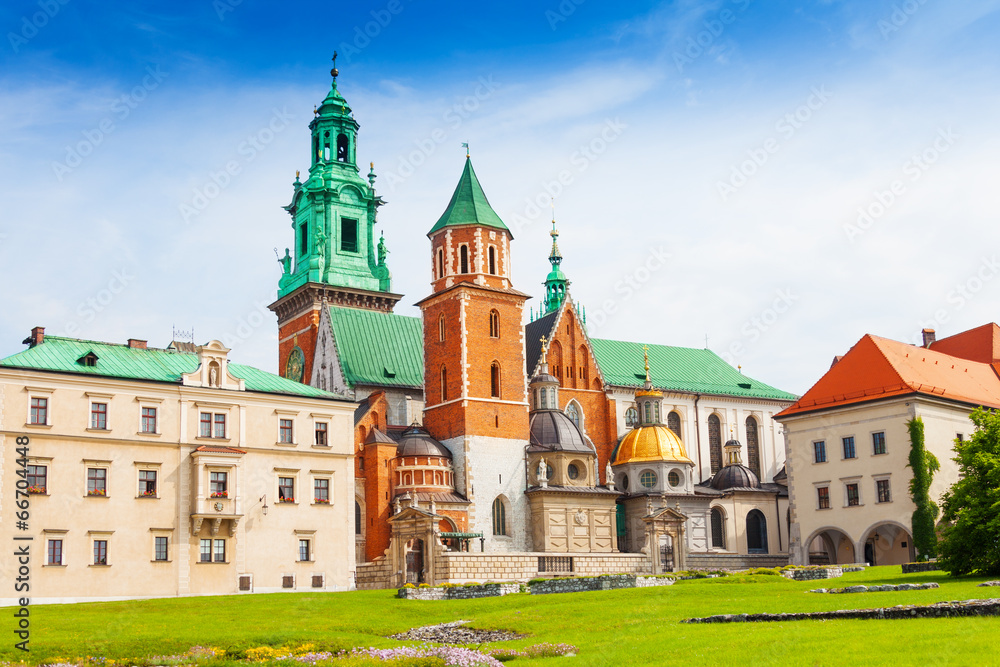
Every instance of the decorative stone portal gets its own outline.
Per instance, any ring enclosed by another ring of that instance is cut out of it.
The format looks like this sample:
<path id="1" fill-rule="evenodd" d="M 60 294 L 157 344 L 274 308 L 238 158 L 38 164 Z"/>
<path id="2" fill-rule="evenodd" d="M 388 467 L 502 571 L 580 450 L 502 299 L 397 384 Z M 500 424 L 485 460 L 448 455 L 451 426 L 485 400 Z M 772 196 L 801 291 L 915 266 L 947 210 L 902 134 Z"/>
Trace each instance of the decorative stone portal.
<path id="1" fill-rule="evenodd" d="M 440 523 L 445 517 L 418 507 L 407 507 L 388 519 L 391 529 L 390 547 L 388 551 L 390 566 L 390 587 L 399 587 L 406 583 L 420 584 L 422 583 L 435 584 L 435 558 L 440 550 L 433 547 L 438 544 Z"/>
<path id="2" fill-rule="evenodd" d="M 685 570 L 687 553 L 684 527 L 688 517 L 677 510 L 667 507 L 663 507 L 653 511 L 642 519 L 645 525 L 645 545 L 641 552 L 649 554 L 653 563 L 652 574 Z"/>

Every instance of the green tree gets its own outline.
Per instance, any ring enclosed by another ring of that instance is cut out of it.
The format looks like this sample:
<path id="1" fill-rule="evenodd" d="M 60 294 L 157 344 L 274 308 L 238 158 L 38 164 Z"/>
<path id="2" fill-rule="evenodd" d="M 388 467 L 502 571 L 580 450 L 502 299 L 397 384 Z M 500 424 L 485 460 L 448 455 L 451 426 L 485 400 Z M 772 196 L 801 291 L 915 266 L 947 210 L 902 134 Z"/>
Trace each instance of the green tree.
<path id="1" fill-rule="evenodd" d="M 930 498 L 929 491 L 933 474 L 940 468 L 939 463 L 935 456 L 926 450 L 924 438 L 924 425 L 921 418 L 917 417 L 907 423 L 910 435 L 911 447 L 908 466 L 913 470 L 913 476 L 910 482 L 910 494 L 915 507 L 911 520 L 914 546 L 917 553 L 917 559 L 922 561 L 937 555 L 937 539 L 935 525 L 939 510 L 937 506 Z"/>
<path id="2" fill-rule="evenodd" d="M 970 439 L 963 442 L 956 441 L 955 448 L 957 455 L 954 459 L 959 465 L 960 478 L 943 497 L 943 518 L 946 522 L 940 546 L 942 568 L 954 575 L 978 574 L 985 575 L 1000 575 L 1000 413 L 977 408 L 970 417 L 976 428 Z"/>

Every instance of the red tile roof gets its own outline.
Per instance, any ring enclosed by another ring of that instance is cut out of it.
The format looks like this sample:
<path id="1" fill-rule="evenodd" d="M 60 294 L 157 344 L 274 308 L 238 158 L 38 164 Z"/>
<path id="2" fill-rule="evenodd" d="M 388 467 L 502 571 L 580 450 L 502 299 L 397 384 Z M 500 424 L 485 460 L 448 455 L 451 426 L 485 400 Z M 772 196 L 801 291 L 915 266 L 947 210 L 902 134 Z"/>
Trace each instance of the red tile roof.
<path id="1" fill-rule="evenodd" d="M 1000 327 L 995 323 L 989 323 L 981 326 L 932 343 L 929 349 L 949 355 L 982 363 L 993 363 L 1000 362 Z"/>
<path id="2" fill-rule="evenodd" d="M 895 396 L 914 394 L 931 395 L 971 404 L 1000 408 L 1000 364 L 993 365 L 946 354 L 934 348 L 926 349 L 869 334 L 865 336 L 795 403 L 777 416 L 786 416 Z M 969 336 L 973 343 L 963 344 L 961 349 L 974 349 L 974 342 L 980 342 L 981 333 Z M 964 333 L 951 338 L 962 340 Z"/>

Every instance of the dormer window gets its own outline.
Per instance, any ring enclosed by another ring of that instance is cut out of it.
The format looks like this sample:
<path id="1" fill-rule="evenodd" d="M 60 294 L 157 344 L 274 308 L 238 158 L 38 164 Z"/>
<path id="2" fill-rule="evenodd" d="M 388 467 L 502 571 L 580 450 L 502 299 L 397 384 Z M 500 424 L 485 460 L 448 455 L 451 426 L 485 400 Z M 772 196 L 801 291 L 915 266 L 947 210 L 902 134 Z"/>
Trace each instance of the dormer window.
<path id="1" fill-rule="evenodd" d="M 95 353 L 91 351 L 86 354 L 78 359 L 77 362 L 79 364 L 86 367 L 96 367 L 98 359 L 98 357 Z"/>

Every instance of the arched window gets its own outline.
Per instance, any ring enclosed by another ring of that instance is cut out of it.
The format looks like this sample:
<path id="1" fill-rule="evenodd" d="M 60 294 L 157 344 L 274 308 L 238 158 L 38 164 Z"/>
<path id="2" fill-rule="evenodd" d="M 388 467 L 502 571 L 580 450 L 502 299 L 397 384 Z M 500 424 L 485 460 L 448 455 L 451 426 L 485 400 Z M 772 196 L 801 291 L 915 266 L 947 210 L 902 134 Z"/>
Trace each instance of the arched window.
<path id="1" fill-rule="evenodd" d="M 323 159 L 328 162 L 331 160 L 330 137 L 329 131 L 324 132 L 323 149 Z"/>
<path id="2" fill-rule="evenodd" d="M 439 279 L 443 278 L 445 274 L 444 269 L 444 254 L 443 249 L 439 248 L 437 254 L 437 278 Z"/>
<path id="3" fill-rule="evenodd" d="M 501 497 L 497 497 L 493 502 L 492 509 L 492 520 L 493 534 L 503 536 L 507 535 L 506 512 L 505 506 Z"/>
<path id="4" fill-rule="evenodd" d="M 490 333 L 491 338 L 500 338 L 500 316 L 497 310 L 494 309 L 490 311 L 489 319 Z"/>
<path id="5" fill-rule="evenodd" d="M 362 535 L 362 513 L 361 506 L 357 500 L 355 503 L 355 535 Z"/>
<path id="6" fill-rule="evenodd" d="M 379 422 L 379 416 L 377 412 L 372 412 L 372 424 L 374 428 L 378 428 Z"/>
<path id="7" fill-rule="evenodd" d="M 490 246 L 488 250 L 488 270 L 491 275 L 496 275 L 496 254 L 494 246 Z"/>
<path id="8" fill-rule="evenodd" d="M 348 137 L 344 134 L 339 134 L 337 138 L 337 161 L 342 162 L 349 162 L 348 147 Z"/>
<path id="9" fill-rule="evenodd" d="M 671 411 L 667 417 L 667 425 L 669 429 L 673 431 L 678 438 L 681 438 L 681 419 L 679 414 L 675 411 Z"/>
<path id="10" fill-rule="evenodd" d="M 654 412 L 654 420 L 656 423 L 660 423 L 660 407 L 658 402 L 653 402 Z"/>
<path id="11" fill-rule="evenodd" d="M 749 553 L 768 553 L 767 534 L 766 520 L 762 512 L 755 509 L 750 511 L 747 517 L 747 544 Z"/>
<path id="12" fill-rule="evenodd" d="M 576 403 L 570 402 L 566 409 L 566 414 L 575 425 L 580 428 L 580 413 Z"/>
<path id="13" fill-rule="evenodd" d="M 548 389 L 544 386 L 540 391 L 540 401 L 538 404 L 539 409 L 547 409 L 547 399 Z"/>
<path id="14" fill-rule="evenodd" d="M 441 401 L 443 402 L 447 400 L 447 371 L 445 366 L 442 366 L 440 372 L 440 393 Z"/>
<path id="15" fill-rule="evenodd" d="M 760 454 L 760 450 L 758 436 L 758 426 L 757 421 L 753 416 L 749 416 L 746 420 L 747 463 L 747 466 L 757 475 L 758 479 L 761 477 Z"/>
<path id="16" fill-rule="evenodd" d="M 625 424 L 627 428 L 635 428 L 638 424 L 639 421 L 638 412 L 635 408 L 628 408 L 625 413 Z"/>
<path id="17" fill-rule="evenodd" d="M 713 476 L 722 466 L 721 419 L 714 414 L 709 416 L 708 421 L 708 428 L 710 455 L 710 469 Z"/>
<path id="18" fill-rule="evenodd" d="M 721 509 L 714 507 L 711 511 L 711 525 L 712 547 L 715 548 L 725 549 L 725 518 Z"/>
<path id="19" fill-rule="evenodd" d="M 439 316 L 439 341 L 444 342 L 446 337 L 445 334 L 445 316 L 443 312 Z"/>
<path id="20" fill-rule="evenodd" d="M 644 423 L 651 423 L 651 402 L 644 402 L 644 416 L 645 414 Z"/>
<path id="21" fill-rule="evenodd" d="M 491 389 L 491 397 L 497 398 L 501 398 L 501 370 L 498 362 L 494 361 L 491 365 L 490 373 Z"/>
<path id="22" fill-rule="evenodd" d="M 468 246 L 463 244 L 460 248 L 460 273 L 465 274 L 469 273 L 469 259 Z"/>

